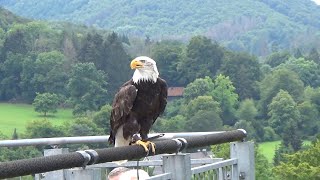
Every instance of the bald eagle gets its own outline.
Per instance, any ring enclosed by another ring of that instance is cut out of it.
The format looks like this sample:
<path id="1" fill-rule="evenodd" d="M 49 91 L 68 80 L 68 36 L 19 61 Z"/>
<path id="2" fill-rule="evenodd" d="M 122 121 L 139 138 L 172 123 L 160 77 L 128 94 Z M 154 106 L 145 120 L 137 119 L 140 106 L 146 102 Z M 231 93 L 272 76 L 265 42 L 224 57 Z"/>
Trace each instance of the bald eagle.
<path id="1" fill-rule="evenodd" d="M 150 144 L 150 141 L 145 141 L 148 137 L 148 133 L 158 117 L 164 112 L 167 102 L 167 86 L 166 81 L 160 78 L 156 63 L 153 59 L 145 56 L 141 56 L 132 60 L 130 65 L 131 69 L 135 69 L 132 79 L 123 84 L 120 89 L 116 94 L 113 101 L 110 119 L 110 136 L 108 140 L 110 144 L 115 144 L 115 147 L 131 145 L 130 144 L 134 135 L 139 133 L 141 138 L 138 144 L 142 145 L 147 152 Z M 151 148 L 154 152 L 154 147 Z"/>

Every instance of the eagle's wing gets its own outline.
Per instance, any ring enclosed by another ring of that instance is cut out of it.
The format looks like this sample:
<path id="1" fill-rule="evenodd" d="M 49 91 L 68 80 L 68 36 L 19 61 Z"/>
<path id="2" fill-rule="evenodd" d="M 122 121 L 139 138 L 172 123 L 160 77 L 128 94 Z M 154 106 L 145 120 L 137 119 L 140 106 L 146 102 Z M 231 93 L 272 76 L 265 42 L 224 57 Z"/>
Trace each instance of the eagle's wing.
<path id="1" fill-rule="evenodd" d="M 109 143 L 112 144 L 114 143 L 116 133 L 119 127 L 125 123 L 126 123 L 126 117 L 130 112 L 132 108 L 137 95 L 137 91 L 136 87 L 132 85 L 132 80 L 130 80 L 123 85 L 115 96 L 113 101 L 111 114 L 110 119 L 110 132 Z"/>
<path id="2" fill-rule="evenodd" d="M 159 109 L 153 118 L 153 124 L 159 116 L 165 111 L 165 108 L 167 104 L 167 99 L 168 89 L 166 81 L 160 78 L 158 78 L 158 79 L 160 86 L 161 92 L 160 90 L 159 99 Z"/>

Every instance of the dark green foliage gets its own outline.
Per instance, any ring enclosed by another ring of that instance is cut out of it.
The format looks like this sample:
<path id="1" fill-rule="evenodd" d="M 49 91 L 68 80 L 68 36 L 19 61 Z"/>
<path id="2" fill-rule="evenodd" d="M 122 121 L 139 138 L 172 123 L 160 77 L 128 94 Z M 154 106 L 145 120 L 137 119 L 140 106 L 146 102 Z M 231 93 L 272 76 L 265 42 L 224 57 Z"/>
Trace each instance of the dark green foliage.
<path id="1" fill-rule="evenodd" d="M 193 99 L 194 99 L 199 96 L 209 95 L 213 94 L 210 92 L 214 89 L 214 85 L 213 81 L 210 77 L 206 76 L 205 78 L 200 78 L 196 79 L 192 82 L 188 84 L 184 90 L 184 92 L 183 96 L 185 101 L 188 102 Z"/>
<path id="2" fill-rule="evenodd" d="M 300 48 L 297 48 L 294 52 L 294 57 L 297 58 L 302 58 L 303 56 L 302 52 L 301 52 Z"/>
<path id="3" fill-rule="evenodd" d="M 97 68 L 104 71 L 108 76 L 108 81 L 109 93 L 113 98 L 113 96 L 117 91 L 120 86 L 131 78 L 133 71 L 130 70 L 130 63 L 131 59 L 130 57 L 124 49 L 123 45 L 117 34 L 113 31 L 107 38 L 103 45 L 103 62 L 101 66 L 97 66 Z"/>
<path id="4" fill-rule="evenodd" d="M 16 128 L 15 128 L 12 136 L 12 140 L 15 140 L 19 138 Z"/>
<path id="5" fill-rule="evenodd" d="M 69 21 L 83 24 L 96 26 L 100 28 L 112 29 L 122 34 L 129 34 L 143 38 L 148 37 L 154 37 L 155 39 L 176 38 L 185 40 L 195 34 L 205 34 L 211 38 L 222 42 L 234 50 L 243 51 L 265 56 L 272 51 L 272 46 L 276 46 L 280 49 L 290 49 L 316 46 L 319 41 L 316 31 L 320 28 L 320 23 L 316 20 L 320 18 L 319 7 L 311 1 L 301 1 L 297 0 L 289 1 L 274 0 L 270 1 L 266 0 L 258 1 L 251 0 L 243 1 L 238 1 L 231 3 L 227 1 L 192 1 L 174 0 L 170 1 L 152 0 L 141 1 L 117 0 L 104 1 L 88 0 L 71 0 L 67 1 L 59 0 L 54 1 L 50 0 L 42 0 L 40 4 L 38 0 L 18 1 L 6 1 L 2 0 L 0 4 L 23 16 L 39 19 L 47 19 L 57 21 Z"/>
<path id="6" fill-rule="evenodd" d="M 269 106 L 269 113 L 270 117 L 269 121 L 272 128 L 273 127 L 276 133 L 282 138 L 282 145 L 288 148 L 291 147 L 293 151 L 297 151 L 301 149 L 302 143 L 302 139 L 300 130 L 299 125 L 302 123 L 300 117 L 300 113 L 298 109 L 296 104 L 288 92 L 280 90 L 278 94 L 273 98 Z"/>
<path id="7" fill-rule="evenodd" d="M 37 93 L 36 99 L 35 97 L 33 104 L 35 112 L 43 113 L 46 118 L 47 114 L 47 113 L 51 112 L 52 113 L 56 113 L 57 111 L 57 109 L 61 101 L 61 100 L 58 95 L 49 93 L 42 93 L 44 94 Z"/>
<path id="8" fill-rule="evenodd" d="M 111 106 L 107 104 L 101 107 L 100 111 L 96 112 L 93 116 L 93 121 L 99 128 L 103 128 L 105 134 L 107 134 L 109 133 L 110 125 L 110 116 L 112 108 Z"/>
<path id="9" fill-rule="evenodd" d="M 91 119 L 85 117 L 83 118 L 77 118 L 73 121 L 66 124 L 65 123 L 65 128 L 67 131 L 66 133 L 70 136 L 89 136 L 100 135 L 104 134 L 103 129 L 93 122 Z"/>
<path id="10" fill-rule="evenodd" d="M 319 113 L 316 108 L 316 106 L 309 101 L 305 101 L 302 103 L 297 105 L 299 106 L 297 107 L 300 113 L 301 121 L 299 128 L 301 128 L 301 132 L 303 132 L 303 135 L 309 136 L 313 136 L 317 134 L 315 133 L 318 133 L 320 128 L 320 123 L 318 119 L 319 115 Z"/>
<path id="11" fill-rule="evenodd" d="M 279 139 L 279 137 L 276 133 L 272 127 L 268 126 L 266 127 L 264 127 L 263 130 L 263 137 L 262 141 L 274 141 Z"/>
<path id="12" fill-rule="evenodd" d="M 316 63 L 312 60 L 310 60 L 303 58 L 299 58 L 297 59 L 292 57 L 287 61 L 279 66 L 279 68 L 286 68 L 291 70 L 297 73 L 304 84 L 304 86 L 318 87 L 320 84 L 320 65 Z"/>
<path id="13" fill-rule="evenodd" d="M 178 69 L 181 71 L 182 75 L 187 82 L 193 81 L 197 78 L 201 78 L 205 76 L 208 76 L 212 78 L 215 76 L 217 71 L 221 67 L 222 59 L 224 54 L 223 50 L 216 42 L 212 44 L 212 41 L 206 37 L 202 36 L 196 36 L 192 38 L 187 46 L 186 53 L 186 58 L 178 65 Z"/>
<path id="14" fill-rule="evenodd" d="M 255 178 L 261 180 L 259 179 L 268 180 L 272 180 L 273 178 L 272 171 L 271 173 L 272 168 L 267 159 L 259 150 L 259 148 L 257 144 L 255 142 Z M 230 144 L 226 143 L 222 144 L 216 145 L 211 146 L 211 150 L 214 155 L 214 157 L 218 158 L 229 159 L 230 157 Z"/>
<path id="15" fill-rule="evenodd" d="M 236 89 L 236 92 L 239 96 L 240 100 L 245 100 L 243 99 L 250 98 L 257 99 L 259 96 L 259 94 L 257 82 L 260 81 L 261 76 L 260 65 L 256 57 L 250 55 L 246 53 L 228 53 L 223 60 L 221 68 L 219 72 L 224 75 L 229 77 L 233 84 Z"/>
<path id="16" fill-rule="evenodd" d="M 283 69 L 278 69 L 274 70 L 271 74 L 267 75 L 261 82 L 260 85 L 261 97 L 260 102 L 262 115 L 266 118 L 267 112 L 267 107 L 271 102 L 273 97 L 277 96 L 276 95 L 280 90 L 281 89 L 287 91 L 291 95 L 294 100 L 298 102 L 301 101 L 304 87 L 303 83 L 300 79 L 298 75 L 294 72 L 290 70 L 282 68 Z"/>
<path id="17" fill-rule="evenodd" d="M 312 48 L 310 51 L 309 56 L 308 54 L 308 59 L 313 60 L 315 63 L 320 64 L 320 56 L 317 50 L 318 49 Z"/>
<path id="18" fill-rule="evenodd" d="M 158 43 L 152 48 L 152 52 L 151 57 L 155 59 L 156 60 L 158 69 L 161 77 L 166 80 L 167 84 L 170 86 L 175 86 L 182 85 L 182 83 L 186 81 L 185 80 L 183 76 L 178 71 L 177 67 L 184 57 L 183 54 L 183 49 L 184 45 L 180 42 L 176 41 L 163 41 Z"/>
<path id="19" fill-rule="evenodd" d="M 49 122 L 51 121 L 47 120 L 43 119 L 45 120 L 39 120 L 33 121 L 27 124 L 26 127 L 26 132 L 24 137 L 27 138 L 43 138 L 58 137 L 62 137 L 66 135 L 64 129 L 58 126 L 54 126 Z"/>
<path id="20" fill-rule="evenodd" d="M 219 103 L 222 113 L 221 115 L 223 122 L 224 125 L 230 125 L 230 126 L 234 125 L 234 124 L 236 120 L 235 113 L 236 113 L 236 109 L 235 109 L 238 104 L 238 94 L 235 93 L 235 88 L 229 78 L 225 76 L 220 74 L 214 80 L 214 88 L 211 92 L 213 99 L 217 101 Z"/>
<path id="21" fill-rule="evenodd" d="M 190 131 L 213 131 L 222 128 L 222 121 L 220 116 L 221 110 L 218 102 L 214 101 L 212 97 L 210 96 L 200 96 L 190 101 L 186 107 L 186 119 L 187 117 L 185 130 Z"/>
<path id="22" fill-rule="evenodd" d="M 24 58 L 22 54 L 14 54 L 10 52 L 10 53 L 7 54 L 7 57 L 5 61 L 1 64 L 0 65 L 0 82 L 1 86 L 0 91 L 0 98 L 4 100 L 11 100 L 20 96 L 22 92 L 20 87 L 19 84 L 21 80 L 22 65 L 23 63 Z"/>
<path id="23" fill-rule="evenodd" d="M 27 43 L 25 39 L 25 35 L 23 31 L 18 29 L 18 30 L 11 32 L 6 38 L 4 42 L 2 55 L 5 56 L 5 54 L 10 52 L 13 53 L 17 53 L 26 54 L 28 50 L 27 47 Z"/>
<path id="24" fill-rule="evenodd" d="M 290 59 L 291 55 L 289 52 L 285 51 L 282 52 L 275 52 L 269 55 L 266 59 L 265 63 L 269 65 L 273 68 L 280 65 L 280 64 L 284 63 Z"/>
<path id="25" fill-rule="evenodd" d="M 320 144 L 319 137 L 313 144 L 306 149 L 301 151 L 291 154 L 286 153 L 282 158 L 282 162 L 278 163 L 273 169 L 274 174 L 277 179 L 289 180 L 293 179 L 302 180 L 314 180 L 319 179 L 320 173 L 320 166 L 319 162 L 320 156 L 319 157 Z"/>
<path id="26" fill-rule="evenodd" d="M 169 119 L 159 118 L 158 119 L 152 128 L 153 131 L 161 133 L 170 132 L 174 133 L 177 132 L 185 132 L 186 130 L 186 119 L 185 117 L 181 115 L 177 115 Z"/>
<path id="27" fill-rule="evenodd" d="M 73 114 L 78 115 L 83 115 L 90 111 L 96 111 L 100 109 L 107 101 L 107 88 L 106 77 L 103 71 L 97 70 L 93 63 L 78 63 L 72 67 L 70 78 L 68 83 L 67 88 L 70 94 L 70 101 L 74 108 Z"/>

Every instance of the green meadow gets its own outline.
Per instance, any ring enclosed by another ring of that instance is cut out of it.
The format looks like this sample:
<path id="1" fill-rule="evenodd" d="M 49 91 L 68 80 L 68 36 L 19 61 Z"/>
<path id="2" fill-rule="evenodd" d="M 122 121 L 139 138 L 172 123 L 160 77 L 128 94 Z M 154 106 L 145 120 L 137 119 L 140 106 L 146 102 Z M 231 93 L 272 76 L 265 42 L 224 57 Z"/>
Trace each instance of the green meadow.
<path id="1" fill-rule="evenodd" d="M 19 134 L 23 133 L 27 124 L 32 121 L 37 120 L 46 119 L 42 115 L 34 111 L 33 106 L 25 104 L 18 104 L 0 103 L 0 130 L 5 136 L 11 137 L 15 127 L 18 133 Z M 73 119 L 72 110 L 70 109 L 58 109 L 58 112 L 54 114 L 49 114 L 49 117 L 45 117 L 53 123 L 51 124 L 57 125 L 61 125 L 62 123 Z M 272 163 L 272 162 L 276 147 L 280 145 L 281 141 L 274 141 L 268 142 L 259 143 L 259 149 L 264 156 L 266 156 L 269 162 Z M 304 144 L 310 144 L 310 141 L 305 141 Z"/>
<path id="2" fill-rule="evenodd" d="M 280 146 L 281 141 L 271 141 L 273 142 L 269 142 L 259 143 L 259 149 L 262 154 L 267 158 L 270 163 L 274 162 L 273 161 L 273 158 L 275 153 L 275 149 Z"/>
<path id="3" fill-rule="evenodd" d="M 24 133 L 26 125 L 30 122 L 37 120 L 45 119 L 42 115 L 34 111 L 33 107 L 32 105 L 22 104 L 18 104 L 0 103 L 0 131 L 4 134 L 10 138 L 14 130 L 16 127 L 18 134 Z M 49 117 L 45 117 L 49 120 L 55 125 L 59 125 L 66 121 L 73 119 L 72 111 L 69 109 L 58 109 L 58 112 L 54 114 L 49 114 Z"/>
<path id="4" fill-rule="evenodd" d="M 272 163 L 276 148 L 280 146 L 281 142 L 282 141 L 273 141 L 271 142 L 267 142 L 259 143 L 259 151 L 267 158 L 270 163 Z M 303 145 L 310 145 L 311 142 L 309 141 L 305 141 L 304 140 Z"/>

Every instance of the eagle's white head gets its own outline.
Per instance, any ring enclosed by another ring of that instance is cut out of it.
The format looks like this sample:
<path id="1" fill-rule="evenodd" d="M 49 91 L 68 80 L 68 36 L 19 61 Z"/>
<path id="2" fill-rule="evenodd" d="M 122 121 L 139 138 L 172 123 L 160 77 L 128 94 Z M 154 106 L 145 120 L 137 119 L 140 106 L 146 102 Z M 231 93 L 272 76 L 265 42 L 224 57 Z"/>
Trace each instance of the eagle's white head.
<path id="1" fill-rule="evenodd" d="M 140 56 L 132 60 L 130 65 L 131 67 L 131 69 L 135 69 L 135 71 L 132 78 L 134 83 L 139 83 L 139 81 L 150 81 L 154 83 L 156 82 L 159 75 L 158 68 L 157 70 L 156 62 L 152 59 L 146 56 Z"/>

